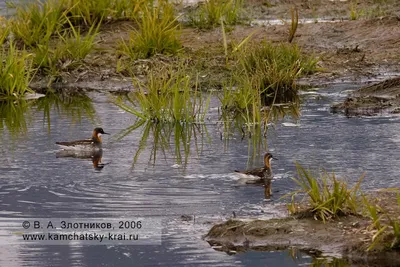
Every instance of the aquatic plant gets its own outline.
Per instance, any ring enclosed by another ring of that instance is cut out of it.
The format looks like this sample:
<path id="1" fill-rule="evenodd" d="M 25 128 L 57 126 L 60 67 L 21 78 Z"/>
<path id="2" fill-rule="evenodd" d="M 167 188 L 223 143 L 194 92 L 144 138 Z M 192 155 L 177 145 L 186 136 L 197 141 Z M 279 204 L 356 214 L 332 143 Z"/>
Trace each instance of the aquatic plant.
<path id="1" fill-rule="evenodd" d="M 194 26 L 200 28 L 211 28 L 217 26 L 222 22 L 226 25 L 232 25 L 237 24 L 240 20 L 240 14 L 242 10 L 243 4 L 243 0 L 208 0 L 203 3 L 200 3 L 198 8 L 188 14 L 189 23 Z"/>
<path id="2" fill-rule="evenodd" d="M 129 94 L 122 98 L 114 99 L 115 104 L 124 110 L 144 120 L 149 120 L 155 122 L 188 122 L 192 123 L 204 121 L 204 117 L 209 105 L 210 97 L 204 99 L 197 86 L 197 79 L 192 85 L 192 78 L 186 70 L 187 66 L 184 64 L 175 69 L 170 66 L 163 67 L 159 71 L 151 70 L 147 76 L 147 82 L 145 83 L 133 77 L 133 82 L 138 91 Z"/>
<path id="3" fill-rule="evenodd" d="M 262 101 L 264 105 L 268 105 L 275 99 L 278 103 L 282 102 L 291 101 L 297 94 L 296 79 L 305 74 L 316 72 L 318 59 L 314 57 L 304 55 L 299 47 L 295 44 L 287 44 L 283 43 L 276 45 L 265 41 L 257 45 L 247 44 L 237 53 L 237 65 L 234 78 L 239 90 L 244 87 L 248 86 L 252 87 L 261 94 Z"/>
<path id="4" fill-rule="evenodd" d="M 256 45 L 248 43 L 246 38 L 246 43 L 239 48 L 235 50 L 236 64 L 234 71 L 233 77 L 229 85 L 225 85 L 219 96 L 221 104 L 223 116 L 242 120 L 248 132 L 252 132 L 252 125 L 263 125 L 264 133 L 269 120 L 276 116 L 272 116 L 280 103 L 289 103 L 289 106 L 294 107 L 298 101 L 296 79 L 303 74 L 312 72 L 316 70 L 317 59 L 303 55 L 297 45 L 284 43 L 277 45 L 267 42 Z M 297 104 L 297 111 L 291 114 L 296 118 L 299 114 L 299 109 Z"/>
<path id="5" fill-rule="evenodd" d="M 337 179 L 334 173 L 330 174 L 325 171 L 322 172 L 319 177 L 315 177 L 310 170 L 305 170 L 300 164 L 296 163 L 298 178 L 292 178 L 301 188 L 289 194 L 292 198 L 292 202 L 288 206 L 289 211 L 292 213 L 297 213 L 296 205 L 294 201 L 294 196 L 298 194 L 304 194 L 308 204 L 311 208 L 309 210 L 314 216 L 317 219 L 321 219 L 324 223 L 329 219 L 342 215 L 351 214 L 357 214 L 357 208 L 359 204 L 357 197 L 360 192 L 360 184 L 365 176 L 365 174 L 361 175 L 357 183 L 351 188 L 348 185 L 345 181 Z"/>
<path id="6" fill-rule="evenodd" d="M 181 44 L 178 38 L 180 33 L 180 28 L 172 5 L 167 1 L 161 1 L 155 6 L 144 6 L 140 9 L 142 14 L 141 19 L 137 21 L 139 28 L 138 30 L 133 30 L 130 35 L 130 39 L 127 41 L 122 40 L 120 43 L 119 53 L 127 56 L 131 59 L 148 58 L 158 53 L 167 55 L 172 54 L 176 54 L 181 48 Z"/>
<path id="7" fill-rule="evenodd" d="M 24 50 L 21 51 L 17 50 L 14 43 L 10 42 L 7 49 L 3 46 L 3 47 L 0 53 L 0 98 L 22 98 L 28 92 L 33 92 L 29 87 L 30 82 L 32 73 L 32 64 L 31 55 Z"/>

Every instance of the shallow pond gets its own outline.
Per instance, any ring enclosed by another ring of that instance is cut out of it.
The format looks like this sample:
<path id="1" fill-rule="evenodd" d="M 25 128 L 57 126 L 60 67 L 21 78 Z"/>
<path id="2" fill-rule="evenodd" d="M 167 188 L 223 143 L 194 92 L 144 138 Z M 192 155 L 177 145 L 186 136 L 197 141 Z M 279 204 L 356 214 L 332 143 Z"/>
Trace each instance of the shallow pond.
<path id="1" fill-rule="evenodd" d="M 20 111 L 4 106 L 0 109 L 0 194 L 0 218 L 18 221 L 24 218 L 132 218 L 140 216 L 162 220 L 162 245 L 142 245 L 120 246 L 106 245 L 92 246 L 68 245 L 60 246 L 21 244 L 7 246 L 1 233 L 0 266 L 109 266 L 155 265 L 174 266 L 180 265 L 247 266 L 259 266 L 260 261 L 270 266 L 293 266 L 309 264 L 314 260 L 302 253 L 280 252 L 254 252 L 230 255 L 215 250 L 200 238 L 216 223 L 231 217 L 234 212 L 238 218 L 257 216 L 268 218 L 284 215 L 284 210 L 276 208 L 276 203 L 283 202 L 280 197 L 296 188 L 291 178 L 295 171 L 294 161 L 311 168 L 323 167 L 347 178 L 351 182 L 355 182 L 363 172 L 367 173 L 363 185 L 364 189 L 400 186 L 397 175 L 400 171 L 400 160 L 398 149 L 400 145 L 400 118 L 386 115 L 375 117 L 350 118 L 329 113 L 330 104 L 346 96 L 342 91 L 355 88 L 354 85 L 337 84 L 315 91 L 310 91 L 302 93 L 301 117 L 297 120 L 289 117 L 270 125 L 266 141 L 243 138 L 240 133 L 234 132 L 226 139 L 219 119 L 217 98 L 213 98 L 206 119 L 207 123 L 194 129 L 180 130 L 190 132 L 186 139 L 176 139 L 175 129 L 160 131 L 150 127 L 148 138 L 142 138 L 147 126 L 140 127 L 122 138 L 121 133 L 134 123 L 134 117 L 110 103 L 108 95 L 97 93 L 89 93 L 90 99 L 83 97 L 77 99 L 35 100 L 34 105 L 18 106 Z M 102 126 L 111 136 L 103 136 L 104 147 L 102 158 L 103 168 L 93 168 L 92 160 L 70 157 L 57 157 L 56 141 L 65 141 L 89 137 L 94 126 Z M 267 148 L 278 160 L 273 162 L 274 179 L 271 200 L 265 200 L 262 187 L 242 184 L 233 170 L 262 165 L 262 155 Z M 24 119 L 12 121 L 8 116 L 18 117 L 22 113 Z M 181 156 L 177 158 L 176 145 L 180 145 Z"/>

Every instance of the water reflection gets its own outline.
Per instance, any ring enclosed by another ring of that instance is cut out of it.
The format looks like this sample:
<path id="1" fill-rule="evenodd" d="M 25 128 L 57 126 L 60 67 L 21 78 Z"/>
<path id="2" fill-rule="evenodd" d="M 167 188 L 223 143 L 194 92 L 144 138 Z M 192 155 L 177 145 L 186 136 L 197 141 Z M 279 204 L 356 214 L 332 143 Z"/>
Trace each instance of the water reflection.
<path id="1" fill-rule="evenodd" d="M 27 134 L 29 127 L 29 125 L 37 115 L 35 111 L 43 112 L 43 123 L 47 123 L 47 129 L 49 133 L 50 131 L 52 111 L 56 111 L 58 115 L 61 114 L 72 120 L 73 124 L 80 123 L 83 118 L 86 118 L 94 122 L 95 114 L 95 110 L 93 106 L 92 101 L 86 94 L 62 94 L 48 93 L 45 97 L 41 97 L 37 99 L 33 99 L 27 100 L 23 99 L 17 100 L 0 100 L 0 132 L 7 131 L 13 139 L 21 135 Z"/>
<path id="2" fill-rule="evenodd" d="M 16 137 L 20 134 L 27 134 L 27 126 L 31 119 L 28 112 L 30 104 L 32 104 L 32 101 L 27 102 L 29 101 L 21 99 L 19 100 L 4 100 L 0 101 L 0 131 L 5 131 L 6 129 L 10 133 L 12 137 Z"/>
<path id="3" fill-rule="evenodd" d="M 46 96 L 37 100 L 36 106 L 37 110 L 43 112 L 44 121 L 46 121 L 48 130 L 50 133 L 51 117 L 51 111 L 53 110 L 60 114 L 72 119 L 73 124 L 77 123 L 81 123 L 82 118 L 87 118 L 93 122 L 95 115 L 95 110 L 93 106 L 92 101 L 88 96 L 82 93 L 65 94 L 61 94 L 50 92 L 46 94 Z"/>
<path id="4" fill-rule="evenodd" d="M 176 164 L 186 166 L 189 158 L 193 153 L 199 154 L 202 150 L 204 143 L 207 139 L 208 134 L 206 124 L 186 123 L 182 122 L 166 123 L 138 120 L 135 124 L 127 128 L 120 132 L 117 138 L 119 140 L 132 133 L 140 129 L 142 133 L 138 148 L 135 153 L 133 163 L 134 166 L 141 155 L 142 151 L 146 149 L 147 144 L 151 144 L 151 152 L 148 162 L 154 165 L 159 154 L 160 154 L 166 159 L 168 152 L 172 153 Z M 192 147 L 190 146 L 194 145 L 194 152 Z"/>
<path id="5" fill-rule="evenodd" d="M 89 159 L 92 161 L 93 167 L 96 171 L 100 171 L 109 163 L 102 163 L 103 151 L 101 148 L 100 150 L 90 151 L 83 151 L 63 150 L 59 151 L 56 153 L 56 157 L 59 158 L 67 158 L 69 157 L 81 159 Z"/>

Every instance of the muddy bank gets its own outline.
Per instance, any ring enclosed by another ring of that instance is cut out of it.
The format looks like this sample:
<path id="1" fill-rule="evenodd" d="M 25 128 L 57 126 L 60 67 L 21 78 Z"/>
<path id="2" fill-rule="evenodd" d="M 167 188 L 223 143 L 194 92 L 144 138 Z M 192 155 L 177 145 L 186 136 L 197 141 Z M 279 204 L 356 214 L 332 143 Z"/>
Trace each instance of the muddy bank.
<path id="1" fill-rule="evenodd" d="M 279 219 L 263 220 L 245 220 L 231 219 L 223 223 L 213 226 L 204 238 L 214 249 L 225 252 L 229 254 L 233 254 L 250 250 L 265 251 L 283 250 L 289 248 L 295 248 L 319 256 L 330 256 L 344 259 L 351 263 L 358 264 L 365 264 L 377 266 L 391 266 L 400 264 L 400 251 L 392 250 L 387 249 L 385 242 L 390 238 L 390 234 L 382 238 L 383 242 L 379 244 L 370 251 L 366 251 L 370 244 L 373 236 L 377 232 L 370 227 L 372 222 L 370 218 L 360 215 L 348 215 L 329 221 L 325 225 L 321 221 L 317 221 L 311 216 L 296 216 Z M 393 216 L 400 212 L 396 202 L 396 194 L 388 192 L 376 192 L 371 194 L 378 205 L 385 207 L 385 211 Z"/>
<path id="2" fill-rule="evenodd" d="M 332 113 L 342 113 L 349 117 L 356 116 L 370 116 L 382 114 L 400 114 L 400 77 L 392 79 L 389 79 L 382 82 L 371 85 L 365 86 L 354 92 L 342 103 L 335 104 L 331 108 Z"/>
<path id="3" fill-rule="evenodd" d="M 360 82 L 376 79 L 380 79 L 388 73 L 400 73 L 399 57 L 400 37 L 400 15 L 392 10 L 398 10 L 399 5 L 396 1 L 385 4 L 387 11 L 375 16 L 362 16 L 355 20 L 349 20 L 350 3 L 339 1 L 306 1 L 302 0 L 284 1 L 268 1 L 268 4 L 258 0 L 252 0 L 247 3 L 245 8 L 248 19 L 243 24 L 230 27 L 227 36 L 228 48 L 233 44 L 237 44 L 253 33 L 252 42 L 259 42 L 265 40 L 276 42 L 287 42 L 290 17 L 290 9 L 296 6 L 299 12 L 300 20 L 313 18 L 316 22 L 299 24 L 294 40 L 306 54 L 318 56 L 320 71 L 301 80 L 303 84 L 319 85 L 332 82 L 349 81 Z M 114 21 L 103 25 L 97 38 L 97 49 L 86 58 L 83 64 L 76 69 L 68 72 L 62 72 L 55 79 L 44 76 L 38 76 L 36 82 L 31 87 L 36 90 L 41 90 L 48 85 L 50 80 L 55 80 L 51 87 L 80 88 L 84 88 L 116 91 L 133 89 L 130 84 L 131 76 L 140 78 L 145 76 L 149 69 L 158 68 L 159 64 L 168 64 L 183 58 L 189 60 L 199 75 L 199 83 L 203 89 L 217 89 L 230 80 L 232 71 L 233 62 L 226 64 L 222 35 L 220 27 L 208 30 L 200 30 L 183 24 L 180 38 L 182 48 L 178 55 L 172 56 L 158 55 L 149 59 L 143 59 L 132 62 L 123 62 L 129 66 L 129 71 L 117 67 L 122 62 L 118 52 L 120 40 L 129 40 L 129 32 L 138 25 L 131 21 Z M 364 1 L 356 6 L 360 10 L 368 10 L 374 7 L 374 1 Z M 286 21 L 287 25 L 275 25 L 267 20 Z M 265 21 L 263 25 L 251 23 L 254 21 Z M 181 12 L 185 15 L 185 8 Z"/>

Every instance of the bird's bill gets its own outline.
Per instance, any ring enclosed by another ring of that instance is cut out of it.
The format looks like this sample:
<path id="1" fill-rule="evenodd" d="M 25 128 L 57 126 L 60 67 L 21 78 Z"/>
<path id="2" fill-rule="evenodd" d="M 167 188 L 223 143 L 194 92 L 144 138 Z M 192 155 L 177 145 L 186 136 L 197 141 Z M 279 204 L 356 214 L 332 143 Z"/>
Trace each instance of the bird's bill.
<path id="1" fill-rule="evenodd" d="M 273 158 L 271 159 L 277 160 L 279 159 L 273 156 L 270 157 Z"/>

